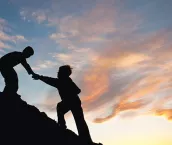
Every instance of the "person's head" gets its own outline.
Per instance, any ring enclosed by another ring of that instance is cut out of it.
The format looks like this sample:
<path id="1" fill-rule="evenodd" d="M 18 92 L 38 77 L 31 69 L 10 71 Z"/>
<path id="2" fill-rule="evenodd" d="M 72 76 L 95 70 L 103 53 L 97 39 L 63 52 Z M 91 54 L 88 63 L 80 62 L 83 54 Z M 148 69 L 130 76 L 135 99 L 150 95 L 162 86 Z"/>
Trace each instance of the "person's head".
<path id="1" fill-rule="evenodd" d="M 60 67 L 59 66 L 58 77 L 59 78 L 65 78 L 69 77 L 72 73 L 72 67 L 71 69 L 70 65 L 64 65 Z"/>
<path id="2" fill-rule="evenodd" d="M 34 54 L 34 51 L 32 47 L 28 46 L 23 50 L 22 54 L 23 54 L 25 58 L 28 58 Z"/>

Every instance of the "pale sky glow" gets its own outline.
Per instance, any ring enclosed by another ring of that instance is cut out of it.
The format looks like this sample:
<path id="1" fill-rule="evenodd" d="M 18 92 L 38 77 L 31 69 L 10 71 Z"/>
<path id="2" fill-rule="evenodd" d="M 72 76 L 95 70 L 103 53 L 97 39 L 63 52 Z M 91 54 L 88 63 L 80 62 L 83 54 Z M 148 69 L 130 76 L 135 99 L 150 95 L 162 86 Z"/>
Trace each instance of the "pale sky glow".
<path id="1" fill-rule="evenodd" d="M 102 142 L 106 145 L 171 145 L 172 143 L 172 75 L 172 29 L 171 10 L 172 1 L 168 0 L 92 0 L 35 0 L 37 1 L 30 0 L 26 1 L 20 0 L 1 0 L 0 5 L 0 56 L 12 51 L 21 51 L 28 45 L 32 46 L 36 54 L 27 60 L 36 73 L 53 77 L 56 77 L 59 65 L 70 64 L 73 68 L 73 73 L 71 77 L 82 90 L 80 96 L 85 115 L 92 135 L 94 140 L 98 142 Z M 20 87 L 18 93 L 21 94 L 23 100 L 27 101 L 29 104 L 37 106 L 40 110 L 46 112 L 48 116 L 56 120 L 55 106 L 60 100 L 57 90 L 39 81 L 34 81 L 20 65 L 15 68 L 18 74 Z M 73 120 L 69 114 L 67 116 L 68 127 L 76 132 L 76 128 Z M 0 75 L 0 89 L 2 90 L 4 86 L 3 78 Z"/>

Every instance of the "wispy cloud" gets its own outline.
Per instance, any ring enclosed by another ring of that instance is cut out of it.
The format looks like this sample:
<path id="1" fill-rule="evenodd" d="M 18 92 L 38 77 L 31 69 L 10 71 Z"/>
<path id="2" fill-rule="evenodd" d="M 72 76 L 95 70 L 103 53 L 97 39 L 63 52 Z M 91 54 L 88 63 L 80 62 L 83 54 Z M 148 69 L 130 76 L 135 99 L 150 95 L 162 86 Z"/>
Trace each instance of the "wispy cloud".
<path id="1" fill-rule="evenodd" d="M 34 20 L 40 24 L 41 23 L 45 22 L 47 19 L 47 13 L 44 9 L 44 11 L 40 10 L 37 10 L 35 11 L 31 9 L 22 9 L 20 12 L 21 19 L 22 18 L 25 22 L 26 20 L 29 21 Z"/>
<path id="2" fill-rule="evenodd" d="M 83 44 L 87 45 L 90 43 L 95 43 L 99 42 L 106 41 L 106 40 L 105 36 L 112 33 L 116 31 L 115 22 L 114 23 L 115 15 L 115 9 L 114 11 L 108 6 L 101 4 L 99 4 L 89 12 L 85 12 L 82 16 L 69 15 L 59 19 L 59 22 L 57 26 L 57 32 L 50 35 L 50 38 L 56 42 L 56 43 L 60 44 L 62 48 L 78 48 L 79 45 L 83 46 Z"/>
<path id="3" fill-rule="evenodd" d="M 58 64 L 59 63 L 48 60 L 46 60 L 42 62 L 38 62 L 38 63 L 34 68 L 33 66 L 33 70 L 40 70 L 45 69 L 52 68 L 58 65 Z"/>
<path id="4" fill-rule="evenodd" d="M 8 46 L 10 45 L 3 43 L 1 40 L 0 43 L 0 51 L 3 52 L 4 52 L 3 48 L 11 48 L 11 46 Z"/>
<path id="5" fill-rule="evenodd" d="M 9 48 L 13 47 L 8 43 L 12 43 L 11 42 L 14 44 L 20 42 L 26 42 L 27 40 L 24 36 L 20 35 L 16 35 L 12 34 L 9 33 L 9 30 L 11 30 L 10 26 L 9 26 L 7 21 L 4 19 L 0 18 L 0 50 L 3 51 L 4 51 L 3 49 Z"/>
<path id="6" fill-rule="evenodd" d="M 43 9 L 35 10 L 35 11 L 30 8 L 26 9 L 26 8 L 21 10 L 20 13 L 21 17 L 25 20 L 31 20 L 35 21 L 39 23 L 43 23 L 49 26 L 52 26 L 57 28 L 57 32 L 53 33 L 48 37 L 53 40 L 57 43 L 63 48 L 78 48 L 78 45 L 82 45 L 82 48 L 84 43 L 91 43 L 105 41 L 105 36 L 112 33 L 116 31 L 115 21 L 116 10 L 113 9 L 110 5 L 111 4 L 100 3 L 102 4 L 97 4 L 93 9 L 89 11 L 85 11 L 82 15 L 66 15 L 62 17 L 54 16 L 54 12 L 50 9 Z"/>
<path id="7" fill-rule="evenodd" d="M 172 109 L 158 109 L 160 110 L 156 110 L 155 114 L 159 116 L 165 116 L 168 120 L 172 120 Z"/>
<path id="8" fill-rule="evenodd" d="M 116 116 L 116 114 L 117 116 L 119 112 L 122 112 L 128 110 L 135 110 L 145 107 L 145 105 L 148 103 L 143 101 L 144 100 L 137 100 L 139 101 L 129 102 L 122 102 L 113 108 L 112 113 L 106 117 L 102 118 L 97 118 L 93 121 L 96 123 L 101 123 L 106 121 Z"/>
<path id="9" fill-rule="evenodd" d="M 82 48 L 74 50 L 69 53 L 53 53 L 52 56 L 54 58 L 62 64 L 60 65 L 69 64 L 74 68 L 74 71 L 82 71 L 83 68 L 93 61 L 91 60 L 94 59 L 94 51 L 93 51 L 89 48 Z"/>
<path id="10" fill-rule="evenodd" d="M 11 36 L 4 32 L 0 32 L 0 40 L 5 41 L 10 41 L 16 43 L 18 42 L 16 41 L 27 41 L 25 37 L 21 35 L 19 35 Z"/>

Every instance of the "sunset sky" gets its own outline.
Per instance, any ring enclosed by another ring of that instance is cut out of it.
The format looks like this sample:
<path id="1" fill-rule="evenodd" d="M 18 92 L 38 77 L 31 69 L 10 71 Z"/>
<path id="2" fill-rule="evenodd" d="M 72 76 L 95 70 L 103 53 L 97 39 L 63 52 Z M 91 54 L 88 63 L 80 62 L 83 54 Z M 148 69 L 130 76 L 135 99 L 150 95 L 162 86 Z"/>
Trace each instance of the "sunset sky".
<path id="1" fill-rule="evenodd" d="M 27 60 L 36 73 L 47 76 L 56 77 L 59 66 L 66 64 L 72 65 L 73 73 L 71 77 L 74 81 L 82 90 L 80 97 L 81 98 L 86 120 L 89 126 L 92 137 L 95 142 L 101 142 L 105 145 L 172 145 L 172 43 L 172 20 L 171 16 L 172 12 L 172 0 L 26 0 L 0 0 L 0 56 L 12 51 L 22 51 L 25 47 L 29 45 L 33 47 L 36 54 Z M 33 80 L 22 66 L 18 65 L 15 69 L 17 71 L 19 79 L 19 89 L 18 94 L 22 95 L 22 99 L 39 108 L 40 111 L 46 112 L 48 116 L 56 120 L 56 105 L 60 98 L 57 90 L 39 81 Z M 77 133 L 74 120 L 69 112 L 66 117 L 68 128 Z M 4 86 L 3 78 L 0 75 L 0 91 Z"/>

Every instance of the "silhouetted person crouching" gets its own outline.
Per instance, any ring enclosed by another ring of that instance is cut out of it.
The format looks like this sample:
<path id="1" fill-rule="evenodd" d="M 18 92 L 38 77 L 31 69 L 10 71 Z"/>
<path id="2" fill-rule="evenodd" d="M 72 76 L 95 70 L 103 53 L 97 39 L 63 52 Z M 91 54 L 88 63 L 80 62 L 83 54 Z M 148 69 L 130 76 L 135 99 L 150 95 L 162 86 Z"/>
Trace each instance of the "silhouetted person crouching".
<path id="1" fill-rule="evenodd" d="M 5 95 L 6 94 L 13 94 L 13 95 L 17 94 L 18 88 L 18 77 L 16 72 L 13 67 L 14 67 L 19 64 L 22 64 L 23 66 L 27 71 L 29 75 L 31 74 L 33 75 L 34 73 L 29 65 L 26 60 L 28 58 L 34 54 L 34 49 L 33 51 L 32 47 L 28 46 L 21 52 L 19 52 L 15 51 L 7 54 L 0 58 L 0 71 L 2 75 L 4 78 L 5 83 L 5 87 L 3 91 Z"/>
<path id="2" fill-rule="evenodd" d="M 79 135 L 82 139 L 89 143 L 93 144 L 97 144 L 95 143 L 93 143 L 90 135 L 88 127 L 84 118 L 83 110 L 81 106 L 81 102 L 78 95 L 81 91 L 77 86 L 72 80 L 69 76 L 71 75 L 72 71 L 71 72 L 71 67 L 68 65 L 64 65 L 59 68 L 58 74 L 57 77 L 59 78 L 54 78 L 43 76 L 37 75 L 33 75 L 33 77 L 35 80 L 39 80 L 38 79 L 58 89 L 60 96 L 62 101 L 61 102 L 57 104 L 57 110 L 58 122 L 61 127 L 65 129 L 66 127 L 66 123 L 64 117 L 65 113 L 66 113 L 69 111 L 71 111 L 74 117 Z"/>

